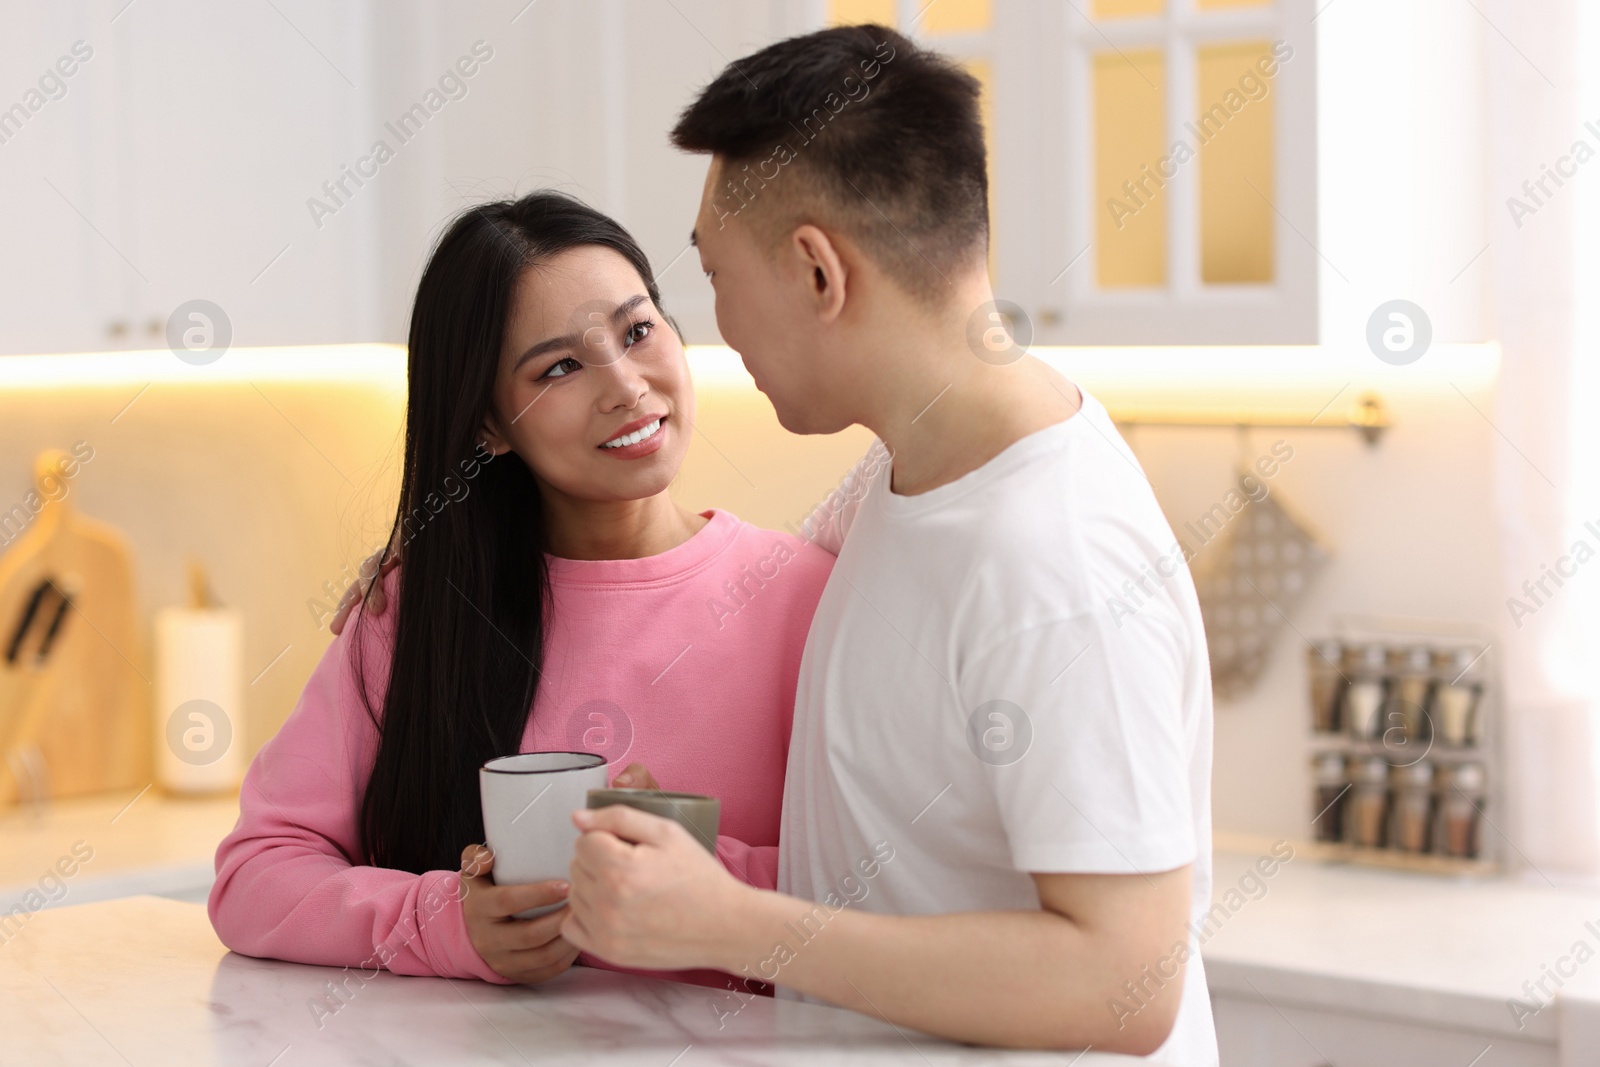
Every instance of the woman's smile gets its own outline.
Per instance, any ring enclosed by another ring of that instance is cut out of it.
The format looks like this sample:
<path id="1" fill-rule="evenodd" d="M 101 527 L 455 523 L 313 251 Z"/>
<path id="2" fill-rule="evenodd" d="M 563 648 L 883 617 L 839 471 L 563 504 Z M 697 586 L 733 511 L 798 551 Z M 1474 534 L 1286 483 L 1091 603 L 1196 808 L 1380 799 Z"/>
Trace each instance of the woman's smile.
<path id="1" fill-rule="evenodd" d="M 667 415 L 663 414 L 634 421 L 628 424 L 615 436 L 597 447 L 619 458 L 638 458 L 655 452 L 662 446 Z"/>

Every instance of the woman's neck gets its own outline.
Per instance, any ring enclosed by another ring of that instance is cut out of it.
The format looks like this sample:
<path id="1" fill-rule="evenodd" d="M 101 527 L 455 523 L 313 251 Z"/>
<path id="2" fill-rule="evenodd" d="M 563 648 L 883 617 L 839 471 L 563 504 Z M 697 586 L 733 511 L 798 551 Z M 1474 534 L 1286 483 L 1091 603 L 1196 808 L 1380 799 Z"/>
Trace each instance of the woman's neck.
<path id="1" fill-rule="evenodd" d="M 548 541 L 547 550 L 556 557 L 575 560 L 635 559 L 661 554 L 687 541 L 710 520 L 676 504 L 665 491 L 645 499 L 621 501 L 587 501 L 565 497 L 541 486 Z"/>

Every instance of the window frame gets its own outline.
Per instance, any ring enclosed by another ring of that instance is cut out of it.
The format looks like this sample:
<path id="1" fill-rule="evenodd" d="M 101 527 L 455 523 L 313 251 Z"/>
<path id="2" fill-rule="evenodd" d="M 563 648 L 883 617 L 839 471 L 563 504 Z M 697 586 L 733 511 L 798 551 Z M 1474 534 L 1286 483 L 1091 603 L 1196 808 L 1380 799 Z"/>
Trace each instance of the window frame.
<path id="1" fill-rule="evenodd" d="M 1059 344 L 1312 344 L 1318 341 L 1315 55 L 1311 0 L 1281 0 L 1259 7 L 1200 12 L 1190 0 L 1168 0 L 1167 14 L 1093 23 L 1075 9 L 1063 23 L 1059 44 L 1063 58 L 1065 108 L 1062 165 L 1067 193 L 1062 263 L 1086 249 L 1082 259 L 1056 283 L 1063 308 Z M 1253 39 L 1284 40 L 1294 51 L 1273 79 L 1274 119 L 1274 282 L 1259 284 L 1205 284 L 1200 281 L 1199 159 L 1179 169 L 1162 192 L 1167 198 L 1167 283 L 1150 289 L 1103 289 L 1095 281 L 1093 243 L 1098 205 L 1094 203 L 1092 56 L 1106 50 L 1162 49 L 1166 66 L 1166 144 L 1188 139 L 1182 124 L 1195 120 L 1198 111 L 1196 57 L 1200 46 Z"/>

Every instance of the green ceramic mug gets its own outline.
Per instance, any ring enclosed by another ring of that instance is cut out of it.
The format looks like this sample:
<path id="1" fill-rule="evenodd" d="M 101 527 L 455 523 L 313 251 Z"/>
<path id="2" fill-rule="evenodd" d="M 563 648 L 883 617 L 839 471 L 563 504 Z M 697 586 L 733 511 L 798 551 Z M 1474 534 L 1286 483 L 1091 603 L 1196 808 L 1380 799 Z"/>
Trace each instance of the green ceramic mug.
<path id="1" fill-rule="evenodd" d="M 680 824 L 710 852 L 715 855 L 720 818 L 720 799 L 713 797 L 688 793 L 643 789 L 614 788 L 596 789 L 587 791 L 587 808 L 594 809 L 620 804 L 672 820 Z"/>

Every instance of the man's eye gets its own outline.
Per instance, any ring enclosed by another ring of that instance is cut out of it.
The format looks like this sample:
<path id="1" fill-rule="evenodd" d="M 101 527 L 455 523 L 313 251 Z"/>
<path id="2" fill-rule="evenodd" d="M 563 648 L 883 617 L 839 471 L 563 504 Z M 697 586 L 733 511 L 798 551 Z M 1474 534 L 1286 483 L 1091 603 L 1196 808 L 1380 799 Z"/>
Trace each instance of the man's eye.
<path id="1" fill-rule="evenodd" d="M 564 376 L 579 368 L 581 364 L 577 359 L 566 357 L 556 362 L 541 375 L 540 379 Z"/>

